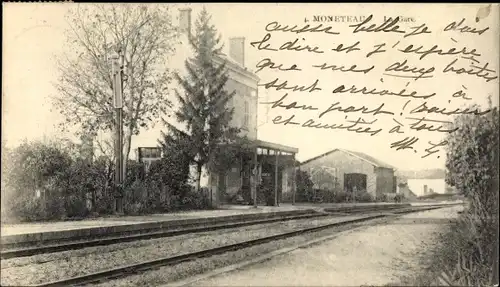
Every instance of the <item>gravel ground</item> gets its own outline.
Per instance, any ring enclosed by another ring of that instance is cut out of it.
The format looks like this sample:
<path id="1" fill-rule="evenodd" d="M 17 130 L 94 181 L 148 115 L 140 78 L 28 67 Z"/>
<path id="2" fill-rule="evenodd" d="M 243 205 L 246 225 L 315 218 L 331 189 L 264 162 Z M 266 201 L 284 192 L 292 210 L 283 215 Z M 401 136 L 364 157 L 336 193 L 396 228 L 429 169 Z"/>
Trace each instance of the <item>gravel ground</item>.
<path id="1" fill-rule="evenodd" d="M 379 222 L 387 222 L 389 219 L 376 219 L 370 222 L 358 223 L 352 225 L 335 227 L 329 229 L 263 244 L 236 251 L 226 253 L 179 264 L 174 266 L 161 267 L 155 270 L 145 272 L 137 275 L 133 275 L 92 286 L 102 287 L 149 286 L 157 286 L 213 270 L 219 268 L 247 260 L 254 257 L 287 247 L 303 243 L 319 237 L 337 234 L 340 232 L 352 232 L 353 228 L 357 228 L 370 226 Z M 249 282 L 240 282 L 237 286 L 247 286 Z M 202 286 L 217 286 L 219 285 L 205 284 Z M 292 286 L 295 284 L 284 284 L 281 286 Z M 258 285 L 262 287 L 267 285 Z"/>
<path id="2" fill-rule="evenodd" d="M 445 209 L 441 209 L 405 215 L 386 224 L 372 224 L 366 228 L 346 232 L 337 238 L 309 248 L 296 250 L 284 255 L 277 256 L 268 261 L 239 270 L 196 282 L 191 286 L 380 286 L 384 285 L 401 286 L 400 278 L 417 273 L 422 267 L 420 258 L 436 240 L 439 233 L 445 230 L 444 226 L 453 218 L 462 207 L 451 207 Z"/>
<path id="3" fill-rule="evenodd" d="M 232 244 L 247 240 L 298 229 L 305 227 L 309 227 L 362 217 L 360 216 L 347 216 L 349 217 L 308 219 L 252 226 L 230 230 L 225 230 L 185 235 L 180 236 L 116 244 L 108 246 L 93 247 L 50 254 L 44 254 L 21 258 L 14 258 L 1 261 L 1 280 L 2 286 L 11 285 L 18 285 L 38 284 L 49 281 L 58 280 L 65 278 L 83 275 L 125 265 L 133 264 L 169 256 L 173 256 L 228 244 Z"/>

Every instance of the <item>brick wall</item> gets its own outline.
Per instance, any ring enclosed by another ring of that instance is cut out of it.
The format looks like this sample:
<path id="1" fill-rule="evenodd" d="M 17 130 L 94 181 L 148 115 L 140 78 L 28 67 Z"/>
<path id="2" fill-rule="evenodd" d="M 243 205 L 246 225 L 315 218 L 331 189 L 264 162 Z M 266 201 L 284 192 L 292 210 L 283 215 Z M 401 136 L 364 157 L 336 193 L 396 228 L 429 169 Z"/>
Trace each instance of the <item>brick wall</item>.
<path id="1" fill-rule="evenodd" d="M 318 168 L 322 166 L 325 166 L 333 168 L 337 168 L 338 180 L 341 188 L 345 187 L 344 186 L 344 174 L 349 173 L 359 173 L 367 175 L 367 191 L 375 197 L 376 191 L 376 175 L 374 171 L 374 166 L 371 164 L 347 153 L 340 151 L 336 151 L 325 156 L 312 161 L 301 166 L 301 170 L 307 170 L 309 171 L 313 168 Z"/>

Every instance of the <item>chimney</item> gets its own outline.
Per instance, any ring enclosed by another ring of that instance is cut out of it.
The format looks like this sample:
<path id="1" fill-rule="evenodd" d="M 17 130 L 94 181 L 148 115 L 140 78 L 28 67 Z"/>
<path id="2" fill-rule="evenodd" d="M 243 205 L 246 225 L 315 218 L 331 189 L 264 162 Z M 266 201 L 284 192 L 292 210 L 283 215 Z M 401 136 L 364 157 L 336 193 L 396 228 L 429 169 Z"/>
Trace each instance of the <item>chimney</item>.
<path id="1" fill-rule="evenodd" d="M 185 8 L 183 9 L 179 9 L 180 13 L 179 20 L 179 27 L 182 33 L 189 35 L 191 34 L 191 13 L 192 9 L 190 8 Z"/>
<path id="2" fill-rule="evenodd" d="M 245 38 L 243 37 L 234 37 L 229 39 L 230 44 L 229 47 L 229 54 L 232 59 L 233 59 L 243 67 L 245 66 L 244 63 L 244 54 Z"/>

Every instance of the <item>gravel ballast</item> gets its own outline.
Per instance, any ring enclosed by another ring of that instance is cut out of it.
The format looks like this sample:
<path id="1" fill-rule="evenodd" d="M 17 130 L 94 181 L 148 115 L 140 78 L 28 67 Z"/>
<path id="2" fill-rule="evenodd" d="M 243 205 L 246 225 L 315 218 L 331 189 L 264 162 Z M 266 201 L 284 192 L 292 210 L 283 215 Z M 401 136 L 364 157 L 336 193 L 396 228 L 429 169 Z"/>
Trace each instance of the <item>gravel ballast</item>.
<path id="1" fill-rule="evenodd" d="M 385 218 L 371 220 L 367 222 L 353 224 L 344 226 L 334 227 L 328 229 L 276 241 L 254 246 L 239 250 L 183 263 L 173 266 L 167 266 L 159 268 L 155 270 L 145 272 L 137 275 L 133 275 L 92 286 L 107 287 L 142 286 L 158 286 L 210 271 L 219 268 L 245 261 L 251 258 L 291 246 L 302 244 L 314 239 L 342 232 L 354 232 L 356 228 L 363 228 L 375 225 L 374 224 L 386 222 L 391 219 Z"/>
<path id="2" fill-rule="evenodd" d="M 188 286 L 277 286 L 387 286 L 403 286 L 397 278 L 414 274 L 427 267 L 419 259 L 420 255 L 427 253 L 436 243 L 441 232 L 446 232 L 451 220 L 457 217 L 461 206 L 446 208 L 404 215 L 387 222 L 377 224 L 373 223 L 365 228 L 361 228 L 353 232 L 349 231 L 336 236 L 334 240 L 327 240 L 313 246 L 294 250 L 290 252 L 273 257 L 268 260 L 230 272 L 222 273 L 210 278 L 200 278 L 201 280 L 194 282 L 187 281 Z"/>
<path id="3" fill-rule="evenodd" d="M 44 254 L 21 258 L 2 260 L 1 265 L 1 282 L 3 286 L 10 285 L 21 285 L 38 284 L 87 274 L 118 267 L 166 257 L 173 256 L 240 242 L 304 228 L 337 222 L 361 217 L 361 215 L 337 218 L 305 219 L 225 230 L 191 234 L 167 238 L 163 238 L 116 244 L 108 246 L 91 247 L 82 249 L 49 254 Z"/>

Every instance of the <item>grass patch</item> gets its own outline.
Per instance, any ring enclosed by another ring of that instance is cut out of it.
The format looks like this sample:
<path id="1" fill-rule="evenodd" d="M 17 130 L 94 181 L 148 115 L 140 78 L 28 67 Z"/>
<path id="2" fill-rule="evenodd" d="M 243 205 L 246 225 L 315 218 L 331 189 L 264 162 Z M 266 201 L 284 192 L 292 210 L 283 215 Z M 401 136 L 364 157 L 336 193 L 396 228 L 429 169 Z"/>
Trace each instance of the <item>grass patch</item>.
<path id="1" fill-rule="evenodd" d="M 438 236 L 437 243 L 419 258 L 422 269 L 418 274 L 401 278 L 397 284 L 389 284 L 385 286 L 491 286 L 493 271 L 493 261 L 496 257 L 496 239 L 495 226 L 498 224 L 491 220 L 481 220 L 468 211 L 465 211 L 456 219 L 446 226 L 446 230 Z"/>

